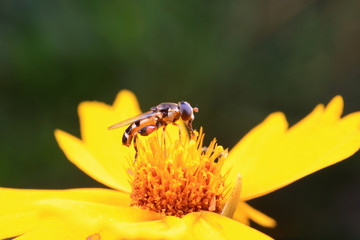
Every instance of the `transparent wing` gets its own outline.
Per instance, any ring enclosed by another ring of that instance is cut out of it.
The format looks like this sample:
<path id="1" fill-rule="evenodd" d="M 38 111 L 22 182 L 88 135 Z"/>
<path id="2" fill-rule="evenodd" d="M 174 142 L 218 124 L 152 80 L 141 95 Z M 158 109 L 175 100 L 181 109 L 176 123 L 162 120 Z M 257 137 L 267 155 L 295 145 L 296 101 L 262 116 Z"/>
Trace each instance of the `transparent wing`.
<path id="1" fill-rule="evenodd" d="M 156 112 L 150 111 L 143 113 L 130 118 L 117 123 L 109 127 L 108 126 L 108 130 L 116 129 L 130 124 L 137 120 L 141 120 L 145 118 L 147 118 L 153 115 Z"/>

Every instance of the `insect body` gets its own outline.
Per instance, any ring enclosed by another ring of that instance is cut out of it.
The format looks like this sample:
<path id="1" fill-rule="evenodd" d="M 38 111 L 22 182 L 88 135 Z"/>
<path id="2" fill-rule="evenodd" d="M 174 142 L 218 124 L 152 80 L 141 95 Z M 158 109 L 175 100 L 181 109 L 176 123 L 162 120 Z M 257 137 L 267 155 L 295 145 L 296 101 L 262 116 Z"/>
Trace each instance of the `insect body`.
<path id="1" fill-rule="evenodd" d="M 192 136 L 195 136 L 192 127 L 192 121 L 194 120 L 194 116 L 193 112 L 198 112 L 198 107 L 192 108 L 190 104 L 184 101 L 177 103 L 162 103 L 158 105 L 151 108 L 150 111 L 144 113 L 120 122 L 108 128 L 109 130 L 118 128 L 131 124 L 125 131 L 122 140 L 122 144 L 129 147 L 131 145 L 132 139 L 134 139 L 135 157 L 135 163 L 137 156 L 137 147 L 136 143 L 137 139 L 137 134 L 144 136 L 148 136 L 156 130 L 161 127 L 163 128 L 164 150 L 165 148 L 165 140 L 164 133 L 167 125 L 172 124 L 179 127 L 179 131 L 180 139 L 181 141 L 181 130 L 180 126 L 175 122 L 181 118 L 186 125 Z"/>

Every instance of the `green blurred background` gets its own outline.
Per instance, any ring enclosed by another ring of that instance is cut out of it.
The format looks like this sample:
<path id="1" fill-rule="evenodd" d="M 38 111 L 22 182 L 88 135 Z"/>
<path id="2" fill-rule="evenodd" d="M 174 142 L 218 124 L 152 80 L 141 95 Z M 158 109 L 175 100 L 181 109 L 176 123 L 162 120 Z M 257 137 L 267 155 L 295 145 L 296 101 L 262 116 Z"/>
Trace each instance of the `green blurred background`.
<path id="1" fill-rule="evenodd" d="M 284 111 L 291 125 L 301 119 L 318 103 L 326 103 L 338 93 L 345 98 L 345 113 L 360 110 L 360 0 L 290 0 L 156 1 L 122 0 L 114 1 L 46 1 L 0 1 L 0 186 L 22 188 L 53 188 L 98 187 L 102 185 L 94 181 L 68 162 L 54 140 L 53 130 L 59 128 L 79 136 L 77 104 L 85 100 L 97 100 L 111 103 L 118 91 L 125 88 L 133 91 L 139 99 L 143 111 L 160 102 L 186 100 L 200 108 L 193 126 L 204 126 L 208 140 L 215 136 L 222 145 L 231 148 L 248 131 L 273 111 Z M 250 202 L 254 206 L 278 220 L 278 227 L 274 229 L 257 228 L 278 239 L 360 239 L 360 155 L 356 154 L 351 159 L 322 171 L 278 191 Z"/>

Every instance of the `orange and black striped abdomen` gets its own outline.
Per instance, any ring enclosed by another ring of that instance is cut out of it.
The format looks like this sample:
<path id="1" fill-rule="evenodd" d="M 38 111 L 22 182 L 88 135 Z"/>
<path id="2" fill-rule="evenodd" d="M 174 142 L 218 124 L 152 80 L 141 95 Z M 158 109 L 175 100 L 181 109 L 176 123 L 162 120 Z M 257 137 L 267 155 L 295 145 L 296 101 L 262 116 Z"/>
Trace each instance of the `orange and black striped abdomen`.
<path id="1" fill-rule="evenodd" d="M 135 134 L 137 134 L 140 129 L 146 126 L 153 125 L 157 124 L 156 123 L 156 119 L 158 119 L 154 116 L 155 117 L 151 117 L 139 120 L 134 121 L 125 131 L 123 135 L 122 141 L 123 145 L 128 146 L 132 145 L 131 144 L 131 142 Z"/>

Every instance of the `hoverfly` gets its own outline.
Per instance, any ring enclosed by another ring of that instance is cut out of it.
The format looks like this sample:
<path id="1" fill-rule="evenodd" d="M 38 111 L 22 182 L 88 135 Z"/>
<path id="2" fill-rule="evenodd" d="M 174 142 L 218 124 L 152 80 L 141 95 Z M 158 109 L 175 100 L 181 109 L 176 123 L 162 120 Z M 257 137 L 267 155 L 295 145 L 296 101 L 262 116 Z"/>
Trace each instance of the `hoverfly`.
<path id="1" fill-rule="evenodd" d="M 122 144 L 128 147 L 131 145 L 132 139 L 134 139 L 133 143 L 135 151 L 135 157 L 134 164 L 136 161 L 138 152 L 137 145 L 137 135 L 148 136 L 156 130 L 161 127 L 163 127 L 162 137 L 164 142 L 164 152 L 166 156 L 165 147 L 165 140 L 164 133 L 167 125 L 171 123 L 179 128 L 180 142 L 181 140 L 181 128 L 176 122 L 181 118 L 186 125 L 192 136 L 195 136 L 192 126 L 192 122 L 194 119 L 194 112 L 199 112 L 197 107 L 192 108 L 188 102 L 182 101 L 177 104 L 175 103 L 162 103 L 158 105 L 151 108 L 150 111 L 144 113 L 125 120 L 118 123 L 107 128 L 110 130 L 122 127 L 131 124 L 124 132 L 122 140 Z"/>

